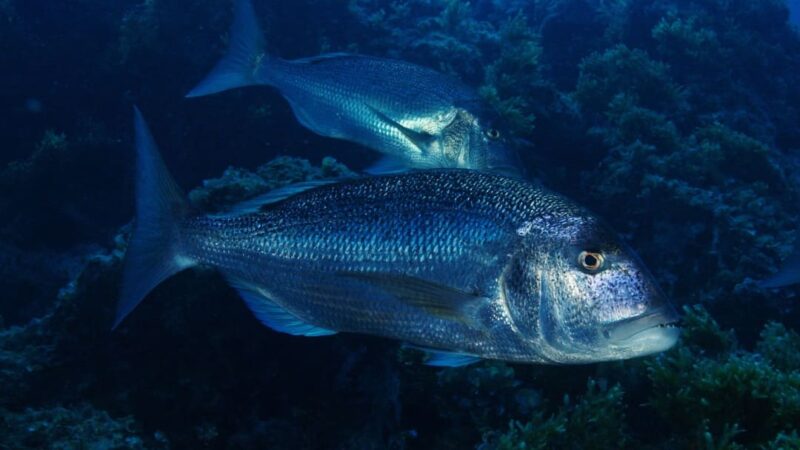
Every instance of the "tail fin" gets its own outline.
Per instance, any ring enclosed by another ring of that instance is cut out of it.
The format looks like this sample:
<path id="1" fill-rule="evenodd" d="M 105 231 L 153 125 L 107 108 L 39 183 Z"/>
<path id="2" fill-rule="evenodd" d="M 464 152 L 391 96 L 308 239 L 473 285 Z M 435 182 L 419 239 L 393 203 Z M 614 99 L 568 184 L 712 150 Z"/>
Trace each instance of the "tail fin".
<path id="1" fill-rule="evenodd" d="M 189 208 L 180 189 L 169 174 L 160 156 L 152 136 L 139 110 L 135 107 L 135 135 L 137 156 L 136 219 L 133 232 L 127 251 L 123 275 L 121 296 L 118 306 L 113 328 L 117 327 L 121 322 L 143 299 L 153 288 L 167 278 L 184 269 L 195 264 L 188 259 L 180 257 L 178 221 L 188 213 Z"/>
<path id="2" fill-rule="evenodd" d="M 229 47 L 225 56 L 221 59 L 204 80 L 188 93 L 185 97 L 199 97 L 235 88 L 264 83 L 261 79 L 268 57 L 265 53 L 263 35 L 258 24 L 253 7 L 250 0 L 235 0 L 234 20 L 229 37 Z"/>

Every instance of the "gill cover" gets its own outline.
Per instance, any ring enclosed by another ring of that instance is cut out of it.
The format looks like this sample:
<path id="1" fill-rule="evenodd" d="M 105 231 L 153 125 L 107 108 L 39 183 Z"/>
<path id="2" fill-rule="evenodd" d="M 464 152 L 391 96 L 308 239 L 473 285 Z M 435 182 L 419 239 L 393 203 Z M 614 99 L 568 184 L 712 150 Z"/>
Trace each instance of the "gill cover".
<path id="1" fill-rule="evenodd" d="M 539 274 L 532 270 L 530 266 L 521 255 L 517 255 L 510 263 L 503 277 L 503 292 L 507 307 L 509 311 L 513 325 L 523 337 L 528 339 L 536 337 L 539 333 L 539 323 L 540 309 L 546 300 L 542 298 L 541 281 Z"/>

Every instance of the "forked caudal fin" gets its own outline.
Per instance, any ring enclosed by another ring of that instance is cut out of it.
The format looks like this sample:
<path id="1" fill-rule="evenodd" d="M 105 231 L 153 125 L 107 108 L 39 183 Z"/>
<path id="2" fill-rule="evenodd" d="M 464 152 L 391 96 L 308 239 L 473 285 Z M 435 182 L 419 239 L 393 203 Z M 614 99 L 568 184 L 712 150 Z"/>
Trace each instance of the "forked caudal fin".
<path id="1" fill-rule="evenodd" d="M 265 83 L 266 65 L 269 59 L 264 50 L 263 36 L 256 18 L 254 8 L 249 0 L 235 0 L 234 21 L 229 36 L 229 46 L 227 52 L 207 76 L 193 89 L 185 97 L 199 97 L 235 88 Z"/>
<path id="2" fill-rule="evenodd" d="M 135 137 L 137 158 L 136 181 L 136 217 L 133 231 L 127 250 L 123 273 L 121 294 L 113 327 L 116 328 L 121 322 L 143 299 L 152 289 L 167 278 L 195 264 L 180 254 L 179 221 L 190 211 L 182 192 L 168 172 L 158 151 L 152 136 L 139 110 L 135 107 Z"/>

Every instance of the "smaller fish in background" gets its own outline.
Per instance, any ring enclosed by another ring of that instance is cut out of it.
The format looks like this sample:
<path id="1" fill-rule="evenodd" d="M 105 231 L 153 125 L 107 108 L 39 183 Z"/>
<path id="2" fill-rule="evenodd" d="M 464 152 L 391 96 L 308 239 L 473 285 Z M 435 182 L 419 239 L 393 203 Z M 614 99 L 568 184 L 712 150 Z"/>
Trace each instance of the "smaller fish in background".
<path id="1" fill-rule="evenodd" d="M 259 85 L 274 86 L 286 98 L 299 122 L 312 131 L 323 136 L 353 141 L 384 154 L 388 157 L 372 169 L 373 173 L 387 173 L 409 168 L 461 168 L 483 170 L 519 175 L 520 171 L 516 155 L 504 144 L 505 136 L 496 126 L 496 115 L 490 112 L 475 91 L 453 78 L 427 68 L 401 61 L 342 53 L 327 54 L 289 61 L 265 54 L 263 38 L 250 0 L 237 0 L 228 52 L 204 80 L 186 96 L 199 97 L 239 87 Z"/>
<path id="2" fill-rule="evenodd" d="M 789 257 L 784 261 L 782 267 L 778 272 L 766 279 L 759 282 L 759 286 L 763 288 L 778 288 L 800 283 L 800 258 L 797 257 L 800 255 L 800 248 L 796 243 L 795 246 Z"/>
<path id="3" fill-rule="evenodd" d="M 637 357 L 669 349 L 678 339 L 677 314 L 640 261 L 600 220 L 565 198 L 518 179 L 472 170 L 426 170 L 279 189 L 221 215 L 194 215 L 165 167 L 141 115 L 136 111 L 137 172 L 137 216 L 126 256 L 121 295 L 115 327 L 161 282 L 179 271 L 200 265 L 213 267 L 223 274 L 262 323 L 278 332 L 313 337 L 346 332 L 374 335 L 403 341 L 428 352 L 427 365 L 458 366 L 485 359 L 548 364 L 575 364 Z"/>

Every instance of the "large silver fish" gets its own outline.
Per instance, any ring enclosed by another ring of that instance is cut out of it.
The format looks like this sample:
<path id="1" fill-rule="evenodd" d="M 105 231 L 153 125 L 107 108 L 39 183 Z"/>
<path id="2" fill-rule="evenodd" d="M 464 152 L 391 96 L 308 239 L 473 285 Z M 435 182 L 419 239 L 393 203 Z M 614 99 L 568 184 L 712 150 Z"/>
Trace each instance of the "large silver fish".
<path id="1" fill-rule="evenodd" d="M 676 314 L 641 264 L 596 217 L 562 197 L 514 178 L 468 170 L 433 170 L 362 178 L 314 187 L 289 196 L 284 189 L 225 215 L 191 216 L 176 185 L 169 176 L 142 119 L 137 113 L 138 162 L 137 220 L 128 252 L 116 325 L 162 280 L 181 270 L 200 264 L 217 268 L 241 294 L 258 319 L 275 330 L 296 335 L 320 336 L 343 332 L 363 333 L 401 340 L 431 351 L 430 365 L 460 365 L 482 358 L 538 363 L 581 363 L 629 358 L 665 350 L 677 341 Z"/>
<path id="2" fill-rule="evenodd" d="M 277 88 L 290 104 L 297 118 L 304 126 L 321 135 L 356 142 L 391 157 L 377 171 L 392 169 L 401 166 L 420 168 L 461 168 L 489 170 L 513 174 L 519 173 L 518 163 L 503 143 L 504 137 L 496 127 L 495 122 L 474 91 L 452 78 L 432 70 L 401 61 L 348 54 L 330 54 L 290 61 L 270 56 L 264 52 L 263 38 L 249 0 L 238 0 L 236 5 L 228 52 L 207 77 L 187 97 L 197 97 L 243 86 L 268 85 Z"/>

